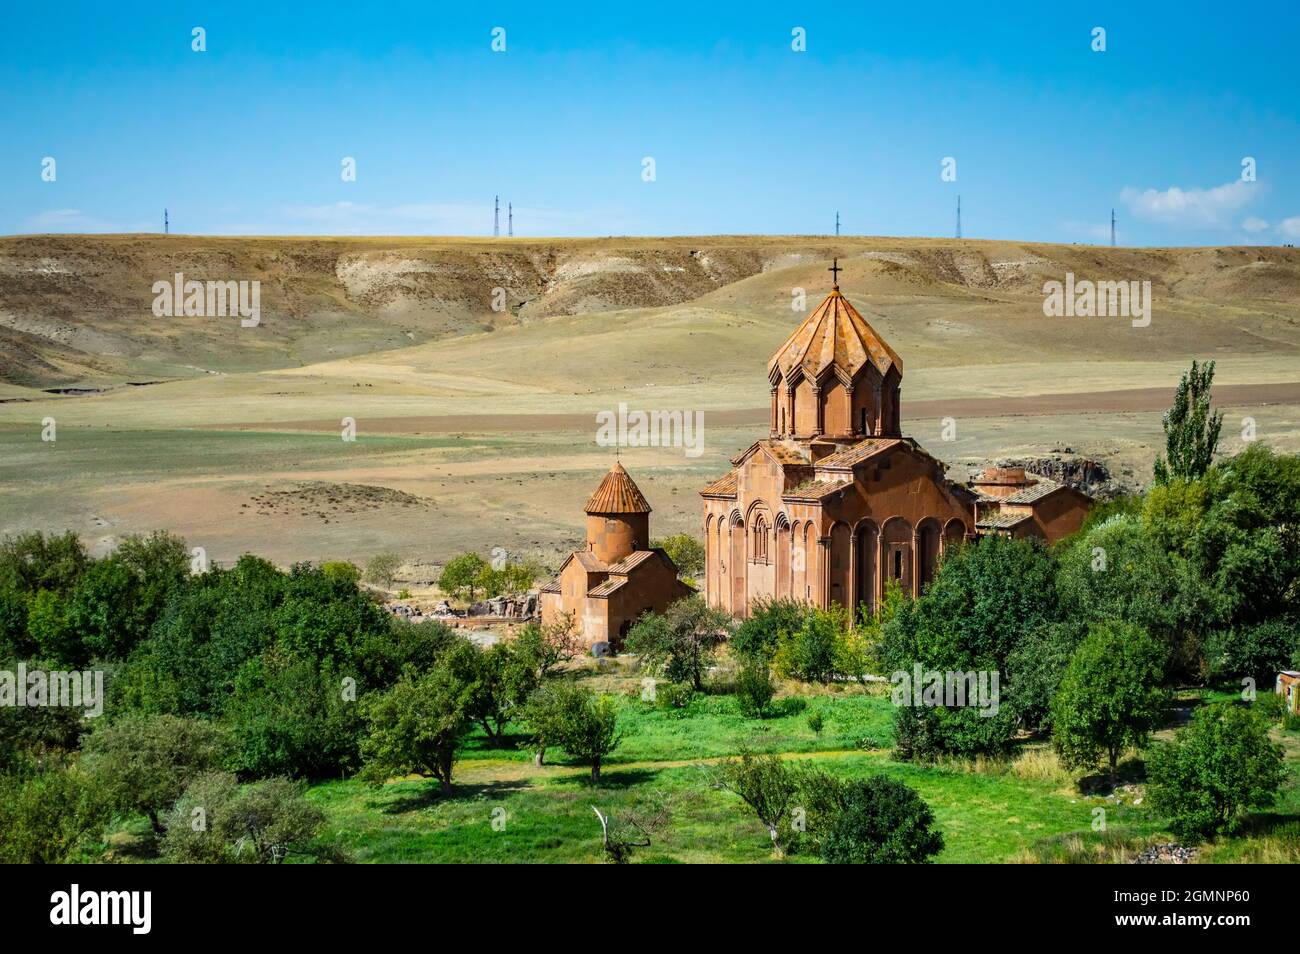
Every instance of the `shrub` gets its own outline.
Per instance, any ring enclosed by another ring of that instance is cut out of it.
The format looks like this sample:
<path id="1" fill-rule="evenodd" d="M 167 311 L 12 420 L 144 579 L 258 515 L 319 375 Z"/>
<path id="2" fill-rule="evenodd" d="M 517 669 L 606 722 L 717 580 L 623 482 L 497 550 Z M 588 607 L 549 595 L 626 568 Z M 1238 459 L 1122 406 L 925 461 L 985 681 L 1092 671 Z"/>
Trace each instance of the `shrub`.
<path id="1" fill-rule="evenodd" d="M 730 649 L 739 659 L 761 661 L 771 664 L 782 635 L 802 628 L 805 618 L 811 607 L 807 604 L 790 598 L 756 600 L 750 616 L 742 621 L 730 641 Z"/>
<path id="2" fill-rule="evenodd" d="M 1053 703 L 1053 743 L 1065 766 L 1072 768 L 1091 768 L 1103 755 L 1108 761 L 1110 777 L 1114 781 L 1119 758 L 1130 745 L 1142 749 L 1163 714 L 1168 696 L 1161 686 L 1166 660 L 1165 649 L 1139 627 L 1123 623 L 1094 624 L 1072 658 Z"/>
<path id="3" fill-rule="evenodd" d="M 599 784 L 602 759 L 617 747 L 622 736 L 617 729 L 617 705 L 610 696 L 598 696 L 585 690 L 580 690 L 581 694 L 559 710 L 557 727 L 560 746 L 572 756 L 591 765 L 591 782 Z"/>
<path id="4" fill-rule="evenodd" d="M 799 776 L 776 755 L 756 755 L 743 751 L 740 758 L 726 760 L 717 766 L 714 777 L 717 785 L 739 797 L 755 814 L 768 832 L 773 848 L 780 854 L 785 854 L 789 840 L 782 830 L 799 786 Z"/>
<path id="5" fill-rule="evenodd" d="M 651 548 L 662 548 L 676 566 L 680 576 L 688 578 L 697 578 L 704 570 L 705 556 L 704 545 L 695 537 L 687 533 L 679 533 L 650 543 Z"/>
<path id="6" fill-rule="evenodd" d="M 162 833 L 161 815 L 179 798 L 190 781 L 201 773 L 221 767 L 229 752 L 228 738 L 222 729 L 208 722 L 166 715 L 144 716 L 132 714 L 111 723 L 98 726 L 85 742 L 83 764 L 111 806 L 118 812 L 138 812 L 146 816 L 155 832 Z"/>
<path id="7" fill-rule="evenodd" d="M 366 582 L 382 587 L 386 589 L 391 588 L 397 573 L 402 564 L 402 560 L 396 553 L 384 552 L 373 556 L 367 563 L 363 577 Z"/>
<path id="8" fill-rule="evenodd" d="M 836 675 L 836 651 L 848 630 L 850 622 L 848 612 L 836 604 L 828 609 L 810 607 L 805 614 L 800 629 L 785 632 L 779 640 L 773 660 L 773 669 L 782 677 L 800 679 L 804 681 L 826 683 Z"/>
<path id="9" fill-rule="evenodd" d="M 362 742 L 363 774 L 372 784 L 381 784 L 390 777 L 415 773 L 427 774 L 437 779 L 445 793 L 451 791 L 453 766 L 461 743 L 470 726 L 470 705 L 474 687 L 459 676 L 444 656 L 424 675 L 410 667 L 390 690 L 367 697 L 364 712 L 368 722 L 368 733 Z"/>
<path id="10" fill-rule="evenodd" d="M 109 804 L 92 778 L 74 766 L 66 767 L 57 761 L 47 761 L 39 766 L 29 765 L 24 769 L 0 774 L 0 864 L 52 864 L 77 860 L 81 844 L 101 833 L 111 814 Z"/>
<path id="11" fill-rule="evenodd" d="M 735 695 L 738 706 L 744 716 L 763 719 L 775 693 L 768 666 L 760 661 L 751 661 L 744 664 L 737 675 L 735 682 Z"/>
<path id="12" fill-rule="evenodd" d="M 1169 820 L 1170 827 L 1180 838 L 1191 840 L 1237 829 L 1244 809 L 1272 806 L 1285 776 L 1282 748 L 1269 741 L 1266 722 L 1256 713 L 1241 706 L 1218 704 L 1199 709 L 1188 726 L 1179 730 L 1173 742 L 1159 745 L 1147 756 L 1148 791 L 1153 808 Z"/>
<path id="13" fill-rule="evenodd" d="M 168 817 L 163 845 L 164 858 L 173 863 L 246 863 L 279 864 L 292 854 L 320 856 L 310 845 L 325 822 L 324 813 L 304 799 L 302 786 L 285 779 L 274 779 L 241 787 L 231 774 L 213 773 L 200 776 L 191 784 Z"/>
<path id="14" fill-rule="evenodd" d="M 943 849 L 942 833 L 933 829 L 934 818 L 930 809 L 914 790 L 901 782 L 878 775 L 864 780 L 853 780 L 844 785 L 840 809 L 821 844 L 821 858 L 831 864 L 926 864 Z"/>
<path id="15" fill-rule="evenodd" d="M 730 619 L 725 613 L 708 607 L 702 597 L 695 595 L 673 602 L 663 614 L 646 613 L 632 627 L 626 639 L 625 650 L 641 657 L 641 662 L 649 671 L 661 673 L 672 682 L 689 681 L 696 690 L 703 689 L 703 676 L 715 659 L 718 648 L 729 635 Z"/>
<path id="16" fill-rule="evenodd" d="M 490 568 L 486 561 L 476 553 L 466 553 L 458 556 L 447 562 L 443 569 L 437 586 L 446 594 L 454 598 L 466 595 L 472 602 L 475 589 L 478 585 L 479 574 L 485 569 Z"/>
<path id="17" fill-rule="evenodd" d="M 654 703 L 659 708 L 684 713 L 689 707 L 695 696 L 695 689 L 688 683 L 680 683 L 664 682 L 655 684 Z"/>
<path id="18" fill-rule="evenodd" d="M 825 722 L 824 716 L 820 710 L 815 710 L 808 715 L 806 722 L 812 732 L 813 730 L 814 735 L 819 737 L 824 728 Z"/>
<path id="19" fill-rule="evenodd" d="M 361 581 L 361 571 L 356 565 L 346 561 L 326 561 L 321 564 L 320 569 L 327 577 L 355 584 Z"/>

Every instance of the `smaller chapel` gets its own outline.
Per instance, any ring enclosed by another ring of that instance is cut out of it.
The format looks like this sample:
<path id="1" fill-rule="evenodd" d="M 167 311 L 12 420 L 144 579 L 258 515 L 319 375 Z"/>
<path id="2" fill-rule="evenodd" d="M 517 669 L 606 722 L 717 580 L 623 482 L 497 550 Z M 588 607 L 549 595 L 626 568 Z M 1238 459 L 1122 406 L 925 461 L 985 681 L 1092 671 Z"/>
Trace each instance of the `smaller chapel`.
<path id="1" fill-rule="evenodd" d="M 562 614 L 572 613 L 584 643 L 591 648 L 604 642 L 612 649 L 619 649 L 632 624 L 645 612 L 661 612 L 671 603 L 695 592 L 678 578 L 678 567 L 662 549 L 649 547 L 649 518 L 651 507 L 621 463 L 616 462 L 584 507 L 587 517 L 586 549 L 574 551 L 564 560 L 556 577 L 540 589 L 542 624 L 554 624 Z"/>

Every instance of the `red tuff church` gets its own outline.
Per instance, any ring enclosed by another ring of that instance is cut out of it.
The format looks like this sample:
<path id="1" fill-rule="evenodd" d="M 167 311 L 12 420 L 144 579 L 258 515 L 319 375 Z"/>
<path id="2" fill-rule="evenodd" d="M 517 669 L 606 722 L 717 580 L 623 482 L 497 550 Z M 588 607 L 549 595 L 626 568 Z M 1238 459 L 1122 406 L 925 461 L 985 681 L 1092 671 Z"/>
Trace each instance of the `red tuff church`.
<path id="1" fill-rule="evenodd" d="M 944 465 L 901 432 L 902 360 L 840 292 L 837 281 L 828 296 L 792 333 L 767 364 L 771 395 L 771 431 L 732 460 L 733 470 L 702 489 L 706 557 L 705 590 L 709 604 L 744 617 L 758 599 L 789 597 L 822 606 L 876 607 L 888 580 L 895 580 L 914 596 L 931 580 L 946 548 L 983 532 L 1036 537 L 1052 542 L 1079 527 L 1091 502 L 1086 495 L 1043 478 L 994 470 L 969 487 L 947 479 Z"/>

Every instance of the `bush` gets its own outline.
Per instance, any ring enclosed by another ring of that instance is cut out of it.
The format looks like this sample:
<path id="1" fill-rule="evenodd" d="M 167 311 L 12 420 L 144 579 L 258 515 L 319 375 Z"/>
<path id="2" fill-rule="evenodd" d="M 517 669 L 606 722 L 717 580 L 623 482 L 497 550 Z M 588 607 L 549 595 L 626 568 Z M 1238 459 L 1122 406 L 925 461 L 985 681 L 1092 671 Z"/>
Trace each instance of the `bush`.
<path id="1" fill-rule="evenodd" d="M 439 579 L 438 585 L 442 592 L 454 598 L 466 595 L 472 602 L 480 573 L 486 569 L 490 569 L 489 565 L 482 557 L 475 553 L 466 553 L 451 559 L 444 567 Z"/>
<path id="2" fill-rule="evenodd" d="M 840 809 L 821 844 L 821 858 L 831 864 L 926 864 L 943 849 L 943 834 L 932 828 L 934 817 L 928 806 L 912 789 L 903 783 L 883 776 L 874 776 L 865 780 L 853 780 L 844 785 Z"/>
<path id="3" fill-rule="evenodd" d="M 761 661 L 752 661 L 744 664 L 737 675 L 735 683 L 735 695 L 738 706 L 742 714 L 751 718 L 763 718 L 775 692 L 768 666 Z"/>
<path id="4" fill-rule="evenodd" d="M 321 572 L 328 577 L 354 584 L 360 583 L 361 578 L 361 570 L 355 565 L 347 561 L 325 561 L 320 566 Z"/>
<path id="5" fill-rule="evenodd" d="M 1119 758 L 1130 745 L 1142 749 L 1163 714 L 1168 697 L 1161 684 L 1166 662 L 1166 649 L 1144 631 L 1129 623 L 1094 624 L 1072 658 L 1053 703 L 1053 742 L 1063 764 L 1069 768 L 1090 768 L 1103 756 L 1108 760 L 1110 779 L 1114 782 Z"/>
<path id="6" fill-rule="evenodd" d="M 402 560 L 396 553 L 384 552 L 374 556 L 367 562 L 363 578 L 367 582 L 385 588 L 391 588 L 397 573 L 402 564 Z"/>
<path id="7" fill-rule="evenodd" d="M 1199 709 L 1188 726 L 1179 730 L 1173 742 L 1157 746 L 1147 758 L 1148 792 L 1152 806 L 1169 820 L 1170 827 L 1180 838 L 1191 840 L 1236 830 L 1245 809 L 1272 806 L 1285 776 L 1282 748 L 1269 741 L 1266 722 L 1255 712 L 1235 705 L 1217 704 Z"/>
<path id="8" fill-rule="evenodd" d="M 632 627 L 626 639 L 625 650 L 641 657 L 642 664 L 648 671 L 662 674 L 672 682 L 688 681 L 697 691 L 703 689 L 703 676 L 715 659 L 718 648 L 726 640 L 730 630 L 730 619 L 725 613 L 708 607 L 702 597 L 695 595 L 673 602 L 663 614 L 645 613 Z"/>
<path id="9" fill-rule="evenodd" d="M 591 765 L 591 782 L 599 784 L 602 759 L 617 747 L 622 735 L 617 731 L 617 706 L 610 696 L 597 696 L 593 693 L 580 689 L 581 696 L 571 697 L 571 703 L 559 709 L 556 729 L 560 746 L 572 756 Z"/>
<path id="10" fill-rule="evenodd" d="M 1214 630 L 1208 636 L 1204 647 L 1211 675 L 1217 677 L 1252 677 L 1261 686 L 1269 686 L 1273 681 L 1278 671 L 1288 668 L 1292 659 L 1300 650 L 1300 619 L 1292 617 L 1276 617 L 1259 623 L 1243 625 L 1235 628 Z"/>
<path id="11" fill-rule="evenodd" d="M 470 706 L 474 685 L 461 679 L 445 655 L 428 673 L 421 674 L 410 667 L 390 690 L 367 698 L 364 712 L 368 722 L 368 733 L 362 742 L 363 776 L 377 786 L 391 777 L 416 773 L 430 775 L 437 779 L 445 793 L 451 792 L 453 767 L 461 743 L 470 726 Z"/>
<path id="12" fill-rule="evenodd" d="M 847 611 L 837 604 L 826 610 L 809 606 L 799 629 L 785 632 L 779 639 L 772 665 L 777 674 L 785 678 L 794 678 L 810 682 L 828 683 L 836 674 L 836 652 L 849 629 L 850 619 Z"/>
<path id="13" fill-rule="evenodd" d="M 680 683 L 664 682 L 655 684 L 654 701 L 657 708 L 683 713 L 688 709 L 696 694 L 694 689 L 689 683 Z"/>
<path id="14" fill-rule="evenodd" d="M 813 731 L 814 735 L 819 737 L 824 728 L 825 722 L 824 716 L 820 710 L 815 710 L 808 715 L 806 722 L 811 731 Z"/>
<path id="15" fill-rule="evenodd" d="M 679 533 L 650 543 L 651 548 L 662 548 L 676 566 L 680 576 L 693 579 L 703 573 L 705 560 L 704 545 L 695 537 L 686 533 Z"/>
<path id="16" fill-rule="evenodd" d="M 740 624 L 730 641 L 731 652 L 740 659 L 772 663 L 779 642 L 783 634 L 801 629 L 805 618 L 810 609 L 810 604 L 786 598 L 760 600 L 755 603 L 750 616 Z"/>
<path id="17" fill-rule="evenodd" d="M 112 723 L 97 726 L 84 745 L 84 766 L 102 792 L 107 804 L 120 813 L 139 812 L 147 817 L 155 832 L 162 833 L 161 815 L 179 798 L 191 780 L 201 773 L 221 767 L 229 753 L 229 742 L 223 730 L 207 722 L 165 715 L 155 716 L 129 715 Z"/>
<path id="18" fill-rule="evenodd" d="M 66 767 L 56 761 L 48 761 L 41 766 L 27 765 L 24 769 L 0 775 L 0 864 L 53 864 L 77 860 L 84 842 L 99 835 L 110 817 L 110 807 L 93 779 L 75 767 Z"/>
<path id="19" fill-rule="evenodd" d="M 753 811 L 768 832 L 773 848 L 780 854 L 785 854 L 790 840 L 783 829 L 800 783 L 799 775 L 787 767 L 780 757 L 775 755 L 756 755 L 743 751 L 740 758 L 723 761 L 715 770 L 715 780 L 719 787 L 736 795 Z"/>
<path id="20" fill-rule="evenodd" d="M 313 850 L 310 844 L 325 822 L 324 813 L 304 799 L 302 787 L 286 779 L 273 779 L 242 787 L 231 774 L 211 773 L 196 778 L 168 816 L 163 847 L 164 858 L 173 863 L 246 863 L 277 864 L 294 854 L 318 857 L 323 853 Z"/>

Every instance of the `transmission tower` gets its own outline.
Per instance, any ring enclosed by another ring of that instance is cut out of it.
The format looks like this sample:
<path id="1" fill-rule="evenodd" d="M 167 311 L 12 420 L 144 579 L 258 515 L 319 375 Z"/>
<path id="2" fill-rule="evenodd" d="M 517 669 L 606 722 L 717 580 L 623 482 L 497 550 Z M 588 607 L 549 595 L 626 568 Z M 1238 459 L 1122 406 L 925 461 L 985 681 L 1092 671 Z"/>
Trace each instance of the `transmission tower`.
<path id="1" fill-rule="evenodd" d="M 508 237 L 513 237 L 513 218 L 512 203 L 508 203 Z"/>
<path id="2" fill-rule="evenodd" d="M 961 199 L 959 194 L 957 197 L 956 222 L 956 238 L 960 240 L 962 236 L 961 215 Z"/>
<path id="3" fill-rule="evenodd" d="M 499 196 L 494 196 L 494 238 L 499 236 Z"/>
<path id="4" fill-rule="evenodd" d="M 169 222 L 168 211 L 165 207 L 164 212 L 164 234 L 169 234 Z"/>
<path id="5" fill-rule="evenodd" d="M 1112 207 L 1111 214 L 1111 220 L 1110 243 L 1111 247 L 1116 247 L 1116 226 L 1115 211 Z"/>
<path id="6" fill-rule="evenodd" d="M 840 216 L 838 211 L 836 211 L 835 220 L 835 234 L 837 238 L 840 234 Z"/>

